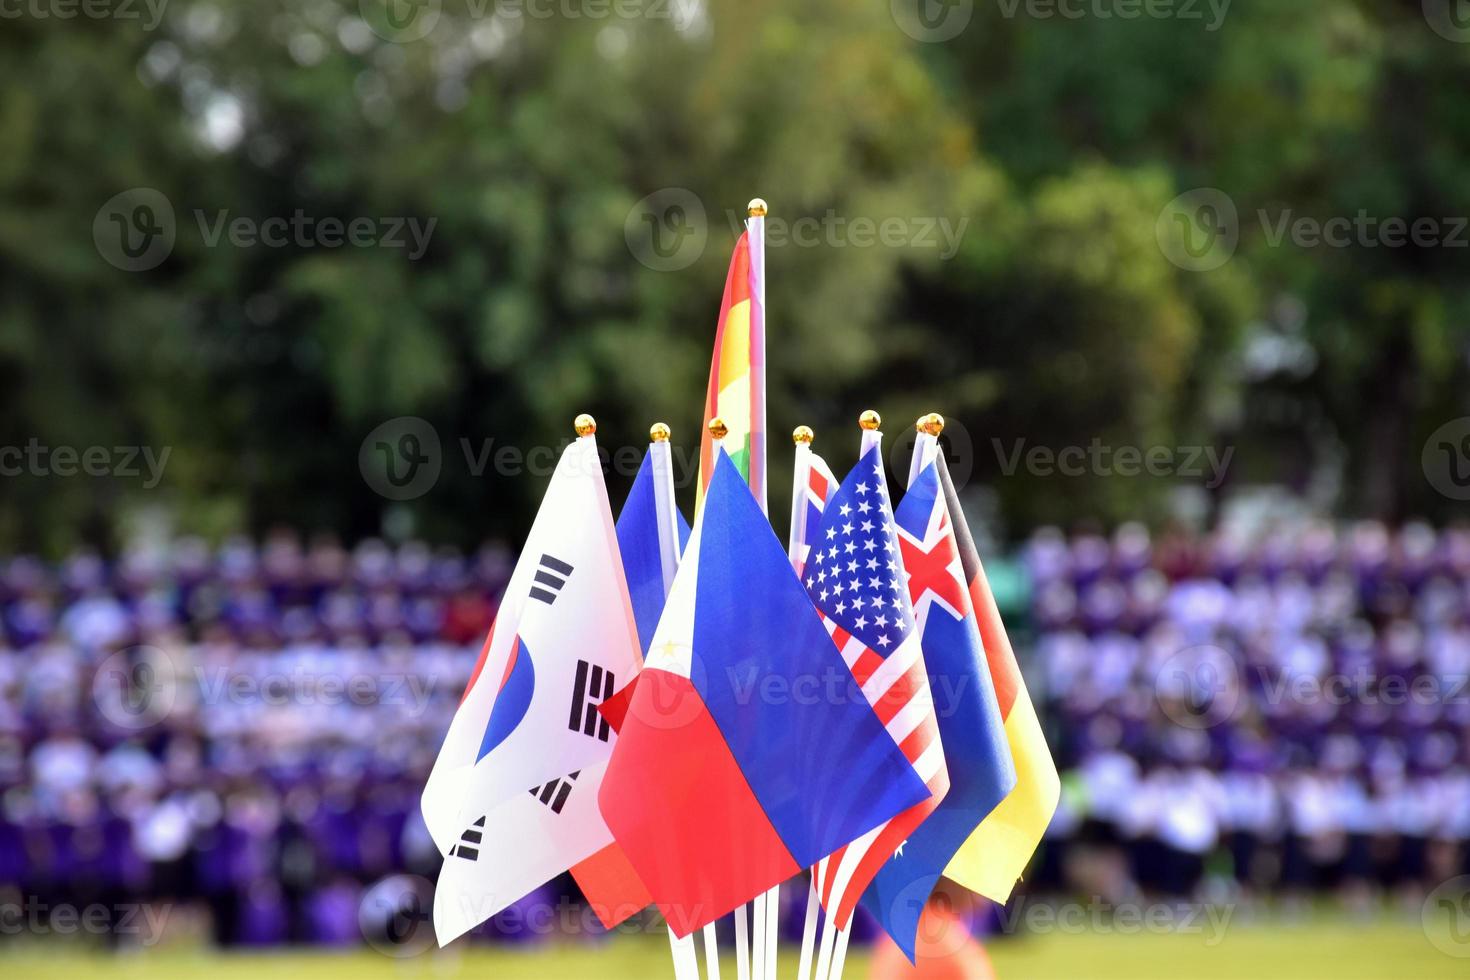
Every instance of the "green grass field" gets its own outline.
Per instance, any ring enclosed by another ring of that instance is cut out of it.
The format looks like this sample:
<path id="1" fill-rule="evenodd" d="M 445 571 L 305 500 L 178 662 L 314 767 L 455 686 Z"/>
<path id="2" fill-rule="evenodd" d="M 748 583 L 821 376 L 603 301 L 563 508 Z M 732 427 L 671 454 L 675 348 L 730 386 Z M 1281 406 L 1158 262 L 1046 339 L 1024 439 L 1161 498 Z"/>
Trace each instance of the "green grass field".
<path id="1" fill-rule="evenodd" d="M 1436 946 L 1415 917 L 1384 918 L 1366 922 L 1327 918 L 1298 925 L 1234 922 L 1222 934 L 1052 933 L 994 940 L 988 948 L 995 975 L 1002 980 L 1135 980 L 1190 978 L 1200 980 L 1292 980 L 1321 977 L 1336 980 L 1470 978 L 1470 938 L 1451 933 L 1448 921 L 1434 935 L 1449 952 Z M 193 980 L 200 977 L 227 980 L 451 980 L 462 977 L 480 980 L 538 980 L 549 977 L 612 980 L 671 977 L 666 944 L 656 937 L 628 935 L 594 946 L 559 945 L 513 950 L 461 945 L 398 960 L 367 950 L 339 953 L 293 951 L 251 954 L 223 954 L 177 948 L 142 950 L 113 955 L 44 945 L 0 946 L 0 975 L 35 980 L 86 978 L 93 980 Z M 845 976 L 857 980 L 870 976 L 870 957 L 853 952 Z M 795 976 L 795 950 L 783 950 L 781 977 Z M 734 962 L 725 962 L 722 977 L 735 978 Z"/>

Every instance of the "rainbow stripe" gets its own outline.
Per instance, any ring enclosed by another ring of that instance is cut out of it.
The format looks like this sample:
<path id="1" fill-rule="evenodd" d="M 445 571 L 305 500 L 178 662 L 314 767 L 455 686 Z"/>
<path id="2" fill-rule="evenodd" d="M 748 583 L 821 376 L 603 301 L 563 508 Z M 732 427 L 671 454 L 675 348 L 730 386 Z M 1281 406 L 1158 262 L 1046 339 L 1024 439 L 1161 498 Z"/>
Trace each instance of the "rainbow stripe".
<path id="1" fill-rule="evenodd" d="M 763 218 L 753 217 L 736 243 L 727 276 L 717 327 L 707 392 L 696 508 L 701 507 L 714 467 L 712 439 L 708 431 L 708 421 L 718 415 L 729 429 L 723 446 L 761 505 L 766 508 L 765 347 Z"/>

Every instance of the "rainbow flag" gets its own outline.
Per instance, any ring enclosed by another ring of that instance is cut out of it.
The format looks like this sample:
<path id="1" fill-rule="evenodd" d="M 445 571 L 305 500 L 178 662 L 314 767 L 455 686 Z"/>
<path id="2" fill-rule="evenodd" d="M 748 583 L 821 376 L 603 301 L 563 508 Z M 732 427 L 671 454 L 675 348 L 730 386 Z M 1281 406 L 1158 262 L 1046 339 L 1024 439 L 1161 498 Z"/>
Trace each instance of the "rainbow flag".
<path id="1" fill-rule="evenodd" d="M 945 868 L 944 875 L 964 887 L 1004 905 L 1034 853 L 1056 809 L 1060 791 L 1059 776 L 1028 692 L 942 455 L 938 459 L 938 472 L 954 529 L 960 560 L 979 628 L 1006 738 L 1015 767 L 1015 786 L 969 836 Z"/>
<path id="2" fill-rule="evenodd" d="M 765 409 L 764 218 L 758 214 L 747 221 L 747 228 L 735 245 L 725 285 L 717 327 L 706 399 L 696 511 L 701 507 L 714 469 L 713 446 L 707 423 L 718 415 L 729 429 L 722 444 L 764 511 L 767 505 Z"/>

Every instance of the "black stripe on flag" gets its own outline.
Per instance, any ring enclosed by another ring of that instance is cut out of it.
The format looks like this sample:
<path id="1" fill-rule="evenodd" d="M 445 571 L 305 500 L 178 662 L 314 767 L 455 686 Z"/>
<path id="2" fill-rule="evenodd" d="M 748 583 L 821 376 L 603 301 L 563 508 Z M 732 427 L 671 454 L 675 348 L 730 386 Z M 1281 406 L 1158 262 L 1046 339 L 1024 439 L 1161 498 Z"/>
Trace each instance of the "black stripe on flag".
<path id="1" fill-rule="evenodd" d="M 529 589 L 529 597 L 543 602 L 549 605 L 553 604 L 573 570 L 573 566 L 548 554 L 542 554 L 534 581 L 538 584 Z"/>
<path id="2" fill-rule="evenodd" d="M 565 576 L 570 576 L 573 570 L 573 566 L 554 557 L 548 554 L 543 554 L 541 560 L 541 565 Z"/>
<path id="3" fill-rule="evenodd" d="M 469 828 L 462 833 L 459 844 L 450 851 L 450 855 L 473 861 L 477 861 L 479 854 L 478 846 L 482 843 L 483 836 L 482 831 L 475 828 L 484 828 L 486 819 L 483 815 Z"/>
<path id="4" fill-rule="evenodd" d="M 559 780 L 552 780 L 541 786 L 531 788 L 529 792 L 542 803 L 548 805 L 554 814 L 560 814 L 571 792 L 572 784 L 580 773 L 580 769 Z"/>
<path id="5" fill-rule="evenodd" d="M 610 723 L 596 710 L 596 706 L 612 696 L 615 686 L 615 674 L 599 666 L 579 659 L 574 676 L 574 687 L 569 719 L 569 729 L 606 742 L 610 736 Z"/>
<path id="6" fill-rule="evenodd" d="M 560 783 L 559 792 L 551 806 L 553 813 L 559 814 L 566 802 L 571 790 L 571 784 L 568 780 Z"/>

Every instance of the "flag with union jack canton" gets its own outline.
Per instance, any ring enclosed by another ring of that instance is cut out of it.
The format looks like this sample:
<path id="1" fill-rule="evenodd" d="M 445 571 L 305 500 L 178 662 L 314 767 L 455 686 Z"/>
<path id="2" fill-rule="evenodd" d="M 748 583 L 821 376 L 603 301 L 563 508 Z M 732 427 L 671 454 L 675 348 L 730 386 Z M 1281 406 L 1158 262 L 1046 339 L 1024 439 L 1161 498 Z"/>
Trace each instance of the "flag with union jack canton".
<path id="1" fill-rule="evenodd" d="M 871 448 L 827 501 L 810 540 L 812 547 L 803 571 L 803 581 L 856 684 L 931 795 L 819 862 L 814 872 L 821 903 L 839 927 L 846 928 L 856 903 L 875 875 L 946 796 L 949 782 L 933 699 L 903 573 L 899 541 L 888 497 L 879 446 Z"/>
<path id="2" fill-rule="evenodd" d="M 796 518 L 800 521 L 799 546 L 796 552 L 795 569 L 798 575 L 803 574 L 818 532 L 827 499 L 837 487 L 838 482 L 825 461 L 814 453 L 810 453 L 806 484 L 802 489 Z"/>
<path id="3" fill-rule="evenodd" d="M 919 921 L 933 888 L 963 844 L 1016 785 L 1017 777 L 965 577 L 961 557 L 935 461 L 929 463 L 917 475 L 895 512 L 904 569 L 930 676 L 938 701 L 938 721 L 945 748 L 949 792 L 927 820 L 911 834 L 903 853 L 883 865 L 861 900 L 911 961 L 915 960 Z"/>

